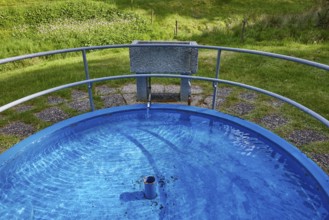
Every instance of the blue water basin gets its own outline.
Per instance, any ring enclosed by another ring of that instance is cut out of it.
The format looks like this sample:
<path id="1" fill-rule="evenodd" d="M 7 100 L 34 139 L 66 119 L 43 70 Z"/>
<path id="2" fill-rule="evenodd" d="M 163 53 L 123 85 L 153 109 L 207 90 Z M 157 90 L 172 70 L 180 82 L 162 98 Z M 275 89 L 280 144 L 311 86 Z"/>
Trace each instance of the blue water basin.
<path id="1" fill-rule="evenodd" d="M 270 132 L 250 122 L 211 110 L 187 106 L 173 105 L 153 105 L 148 111 L 144 105 L 134 105 L 95 111 L 66 120 L 41 131 L 16 145 L 0 156 L 0 217 L 6 219 L 281 219 L 329 219 L 328 175 L 302 153 L 289 143 Z M 146 199 L 144 195 L 144 177 L 152 175 L 156 180 L 154 184 L 156 195 L 155 199 Z"/>

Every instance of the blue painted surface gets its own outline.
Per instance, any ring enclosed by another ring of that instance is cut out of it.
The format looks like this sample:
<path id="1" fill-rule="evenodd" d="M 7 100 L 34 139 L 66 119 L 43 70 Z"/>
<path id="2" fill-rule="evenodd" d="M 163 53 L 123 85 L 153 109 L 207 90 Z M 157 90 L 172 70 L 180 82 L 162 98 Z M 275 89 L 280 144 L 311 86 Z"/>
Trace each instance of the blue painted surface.
<path id="1" fill-rule="evenodd" d="M 173 105 L 153 105 L 148 112 L 143 105 L 134 105 L 101 110 L 78 116 L 59 123 L 41 131 L 21 142 L 0 156 L 0 216 L 6 219 L 101 219 L 192 219 L 288 219 L 329 219 L 328 176 L 301 152 L 287 142 L 270 132 L 252 123 L 211 110 L 187 106 Z M 157 180 L 157 197 L 152 200 L 144 199 L 143 182 L 145 175 L 154 175 Z"/>

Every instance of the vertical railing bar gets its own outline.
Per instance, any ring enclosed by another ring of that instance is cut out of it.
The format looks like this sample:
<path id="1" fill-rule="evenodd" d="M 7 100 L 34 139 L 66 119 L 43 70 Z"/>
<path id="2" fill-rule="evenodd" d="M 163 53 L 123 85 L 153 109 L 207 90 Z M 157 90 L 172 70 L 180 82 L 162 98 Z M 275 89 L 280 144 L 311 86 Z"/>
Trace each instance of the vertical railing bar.
<path id="1" fill-rule="evenodd" d="M 220 65 L 221 51 L 222 50 L 218 49 L 217 57 L 216 68 L 216 76 L 215 76 L 217 80 L 219 77 L 220 69 Z M 213 82 L 213 86 L 214 90 L 212 104 L 212 108 L 214 111 L 216 104 L 217 94 L 217 90 L 218 82 Z"/>
<path id="2" fill-rule="evenodd" d="M 86 80 L 89 80 L 90 79 L 89 74 L 88 63 L 86 55 L 86 50 L 82 50 L 83 60 L 84 64 L 84 68 L 85 72 Z M 89 100 L 91 111 L 94 111 L 95 109 L 93 100 L 92 87 L 92 83 L 88 83 L 88 88 Z"/>

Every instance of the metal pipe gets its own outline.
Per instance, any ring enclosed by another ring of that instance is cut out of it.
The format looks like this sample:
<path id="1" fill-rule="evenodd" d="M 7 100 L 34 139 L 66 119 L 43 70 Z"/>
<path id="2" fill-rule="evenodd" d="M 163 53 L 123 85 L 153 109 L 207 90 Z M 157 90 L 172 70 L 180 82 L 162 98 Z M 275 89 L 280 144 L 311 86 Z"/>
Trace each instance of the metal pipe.
<path id="1" fill-rule="evenodd" d="M 156 198 L 157 194 L 156 193 L 156 178 L 153 176 L 148 176 L 144 178 L 144 195 L 146 199 L 152 199 Z"/>
<path id="2" fill-rule="evenodd" d="M 148 77 L 148 90 L 147 94 L 148 92 L 147 96 L 148 94 L 147 101 L 147 107 L 149 110 L 151 103 L 151 77 Z"/>
<path id="3" fill-rule="evenodd" d="M 188 98 L 187 102 L 188 106 L 190 106 L 192 101 L 192 99 L 191 92 L 192 94 L 191 89 L 191 81 L 189 78 L 188 83 Z"/>
<path id="4" fill-rule="evenodd" d="M 151 104 L 151 93 L 149 93 L 148 96 L 147 105 L 148 110 L 149 109 Z"/>
<path id="5" fill-rule="evenodd" d="M 84 64 L 84 68 L 85 72 L 86 80 L 89 80 L 90 79 L 89 75 L 88 62 L 86 56 L 86 50 L 82 50 L 83 60 Z M 90 83 L 92 82 L 88 83 L 88 88 L 89 100 L 91 111 L 94 111 L 95 109 L 93 100 L 92 87 L 92 83 Z"/>
<path id="6" fill-rule="evenodd" d="M 214 110 L 216 106 L 217 92 L 217 90 L 218 82 L 213 82 L 213 86 L 214 90 L 212 104 L 212 109 Z M 220 64 L 221 50 L 218 50 L 217 56 L 216 69 L 216 73 L 215 78 L 218 79 L 219 77 L 220 68 Z"/>

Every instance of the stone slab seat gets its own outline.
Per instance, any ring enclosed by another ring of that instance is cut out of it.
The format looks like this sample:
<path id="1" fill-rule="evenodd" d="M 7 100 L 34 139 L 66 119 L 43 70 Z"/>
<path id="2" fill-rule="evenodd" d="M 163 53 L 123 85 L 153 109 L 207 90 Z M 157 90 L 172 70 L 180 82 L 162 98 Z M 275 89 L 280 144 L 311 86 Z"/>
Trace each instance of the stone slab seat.
<path id="1" fill-rule="evenodd" d="M 131 47 L 129 51 L 130 59 L 130 66 L 131 72 L 138 74 L 155 73 L 182 74 L 187 75 L 196 74 L 198 67 L 198 49 L 190 47 L 175 47 L 153 46 L 151 47 Z M 148 96 L 148 89 L 150 85 L 150 81 L 146 78 L 139 78 L 136 80 L 137 88 L 137 100 L 142 101 L 146 101 Z M 190 80 L 186 79 L 181 79 L 180 96 L 180 101 L 187 101 L 190 94 L 191 88 Z M 198 45 L 196 42 L 183 42 L 143 41 L 132 41 L 132 45 L 141 45 L 164 44 Z"/>

